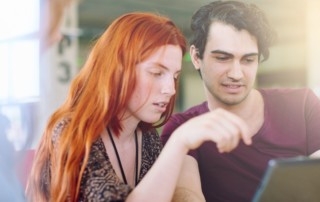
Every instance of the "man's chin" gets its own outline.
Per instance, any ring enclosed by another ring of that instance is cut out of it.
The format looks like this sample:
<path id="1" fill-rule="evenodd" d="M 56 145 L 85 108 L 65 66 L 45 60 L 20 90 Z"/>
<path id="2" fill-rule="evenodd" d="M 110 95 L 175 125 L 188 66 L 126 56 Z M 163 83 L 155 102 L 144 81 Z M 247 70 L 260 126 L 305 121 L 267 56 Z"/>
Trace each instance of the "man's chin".
<path id="1" fill-rule="evenodd" d="M 241 95 L 228 95 L 226 96 L 222 97 L 224 98 L 218 99 L 225 105 L 230 106 L 234 106 L 240 104 L 245 100 L 247 96 Z"/>

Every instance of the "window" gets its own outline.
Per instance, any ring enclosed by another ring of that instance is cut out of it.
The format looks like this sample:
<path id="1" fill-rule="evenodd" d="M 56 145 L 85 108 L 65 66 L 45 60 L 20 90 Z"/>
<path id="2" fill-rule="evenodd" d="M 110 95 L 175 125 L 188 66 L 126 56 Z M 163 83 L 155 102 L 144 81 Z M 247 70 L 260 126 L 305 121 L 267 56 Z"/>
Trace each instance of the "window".
<path id="1" fill-rule="evenodd" d="M 40 0 L 30 0 L 26 1 L 18 0 L 11 0 L 9 1 L 0 1 L 0 23 L 1 27 L 0 38 L 0 84 L 1 88 L 0 93 L 0 110 L 1 116 L 5 117 L 9 126 L 6 130 L 7 139 L 13 142 L 14 147 L 18 150 L 25 146 L 28 133 L 32 130 L 32 124 L 30 124 L 32 112 L 33 102 L 39 101 L 40 91 L 40 72 L 39 43 L 40 17 Z"/>
<path id="2" fill-rule="evenodd" d="M 39 40 L 38 36 L 40 24 L 40 0 L 30 0 L 26 1 L 16 0 L 12 0 L 8 1 L 0 1 L 0 23 L 2 27 L 0 34 L 0 84 L 1 88 L 0 97 L 0 103 L 23 102 L 39 97 Z"/>

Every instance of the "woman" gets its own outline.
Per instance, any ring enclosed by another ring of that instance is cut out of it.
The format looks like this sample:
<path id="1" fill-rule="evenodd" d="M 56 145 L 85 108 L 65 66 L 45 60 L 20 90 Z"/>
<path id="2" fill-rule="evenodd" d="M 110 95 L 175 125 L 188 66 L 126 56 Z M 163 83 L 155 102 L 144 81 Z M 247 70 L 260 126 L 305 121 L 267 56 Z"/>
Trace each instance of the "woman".
<path id="1" fill-rule="evenodd" d="M 148 13 L 131 13 L 122 16 L 115 20 L 103 34 L 93 48 L 86 63 L 72 83 L 69 95 L 66 101 L 52 116 L 45 131 L 36 154 L 32 172 L 28 187 L 28 195 L 31 201 L 160 201 L 171 201 L 185 156 L 188 151 L 200 145 L 203 141 L 212 139 L 207 126 L 199 130 L 200 124 L 207 125 L 211 122 L 209 114 L 199 117 L 177 130 L 160 154 L 162 148 L 159 137 L 155 128 L 164 124 L 171 114 L 174 106 L 177 80 L 181 70 L 182 58 L 186 50 L 186 43 L 182 34 L 174 24 L 167 18 Z M 206 131 L 198 135 L 194 135 L 201 131 Z"/>

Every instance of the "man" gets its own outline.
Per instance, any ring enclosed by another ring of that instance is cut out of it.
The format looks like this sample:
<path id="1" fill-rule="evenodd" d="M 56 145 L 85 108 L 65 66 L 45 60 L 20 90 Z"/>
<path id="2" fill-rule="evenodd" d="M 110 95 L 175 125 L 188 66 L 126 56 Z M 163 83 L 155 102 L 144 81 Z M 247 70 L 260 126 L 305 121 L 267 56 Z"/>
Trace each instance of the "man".
<path id="1" fill-rule="evenodd" d="M 223 152 L 219 146 L 218 142 L 206 142 L 197 149 L 188 153 L 197 160 L 193 167 L 198 165 L 202 188 L 206 201 L 251 201 L 270 159 L 281 157 L 292 157 L 302 155 L 307 156 L 319 154 L 320 144 L 320 101 L 310 89 L 255 89 L 254 84 L 259 63 L 267 59 L 269 55 L 269 47 L 274 40 L 274 34 L 263 12 L 255 6 L 236 1 L 216 1 L 202 7 L 193 15 L 191 27 L 193 35 L 190 45 L 190 54 L 194 66 L 199 72 L 203 81 L 205 93 L 207 101 L 191 108 L 184 112 L 173 115 L 163 129 L 161 138 L 164 144 L 166 142 L 174 130 L 190 119 L 210 111 L 222 114 L 230 112 L 243 120 L 248 127 L 252 142 L 245 145 L 243 141 L 239 142 L 240 136 L 232 136 L 224 135 L 232 130 L 233 122 L 228 120 L 212 122 L 213 126 L 219 128 L 218 132 L 212 135 L 220 136 L 219 140 L 235 145 L 230 152 Z"/>

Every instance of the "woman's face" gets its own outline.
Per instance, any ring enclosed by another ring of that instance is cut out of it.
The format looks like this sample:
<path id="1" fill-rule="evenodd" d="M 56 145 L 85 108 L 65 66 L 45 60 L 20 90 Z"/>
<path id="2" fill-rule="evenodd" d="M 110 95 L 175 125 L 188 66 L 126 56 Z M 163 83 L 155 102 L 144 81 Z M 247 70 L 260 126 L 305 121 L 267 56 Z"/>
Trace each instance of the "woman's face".
<path id="1" fill-rule="evenodd" d="M 165 45 L 156 50 L 151 56 L 144 61 L 138 64 L 136 69 L 137 77 L 136 86 L 128 105 L 125 117 L 130 116 L 138 121 L 143 121 L 149 123 L 154 123 L 158 121 L 165 110 L 172 96 L 176 93 L 175 84 L 181 71 L 182 59 L 182 51 L 179 46 L 171 45 Z"/>

